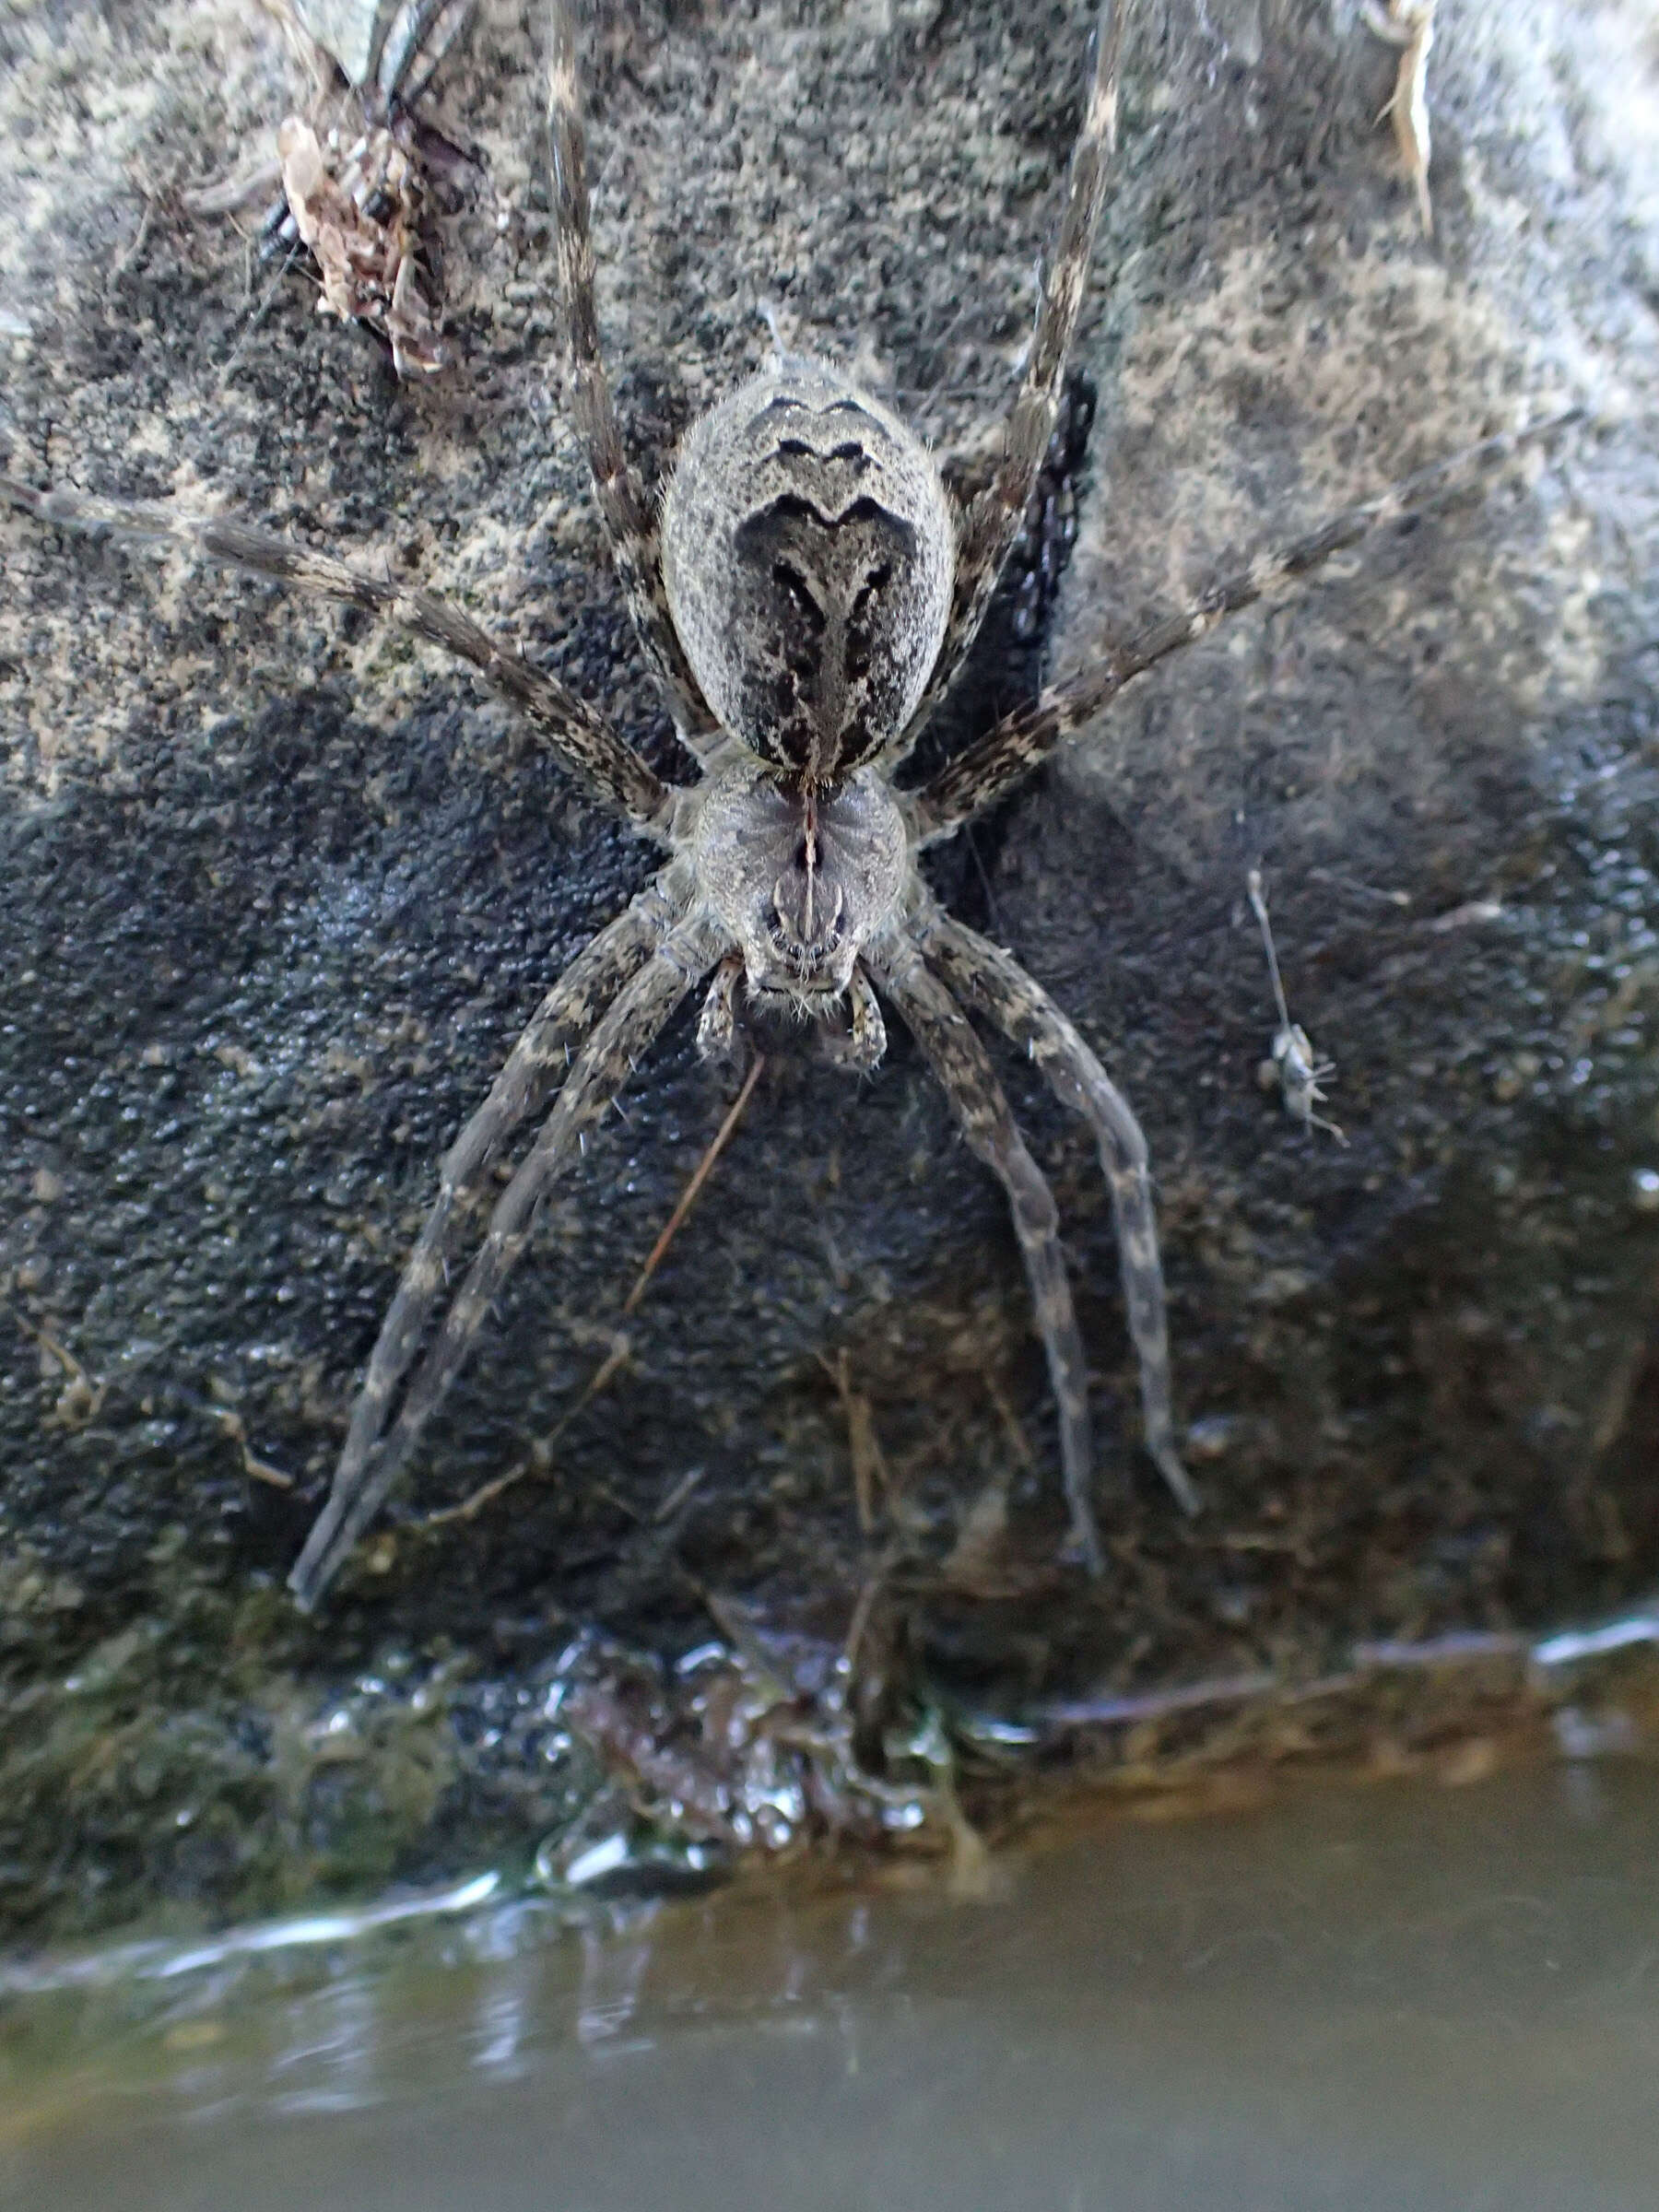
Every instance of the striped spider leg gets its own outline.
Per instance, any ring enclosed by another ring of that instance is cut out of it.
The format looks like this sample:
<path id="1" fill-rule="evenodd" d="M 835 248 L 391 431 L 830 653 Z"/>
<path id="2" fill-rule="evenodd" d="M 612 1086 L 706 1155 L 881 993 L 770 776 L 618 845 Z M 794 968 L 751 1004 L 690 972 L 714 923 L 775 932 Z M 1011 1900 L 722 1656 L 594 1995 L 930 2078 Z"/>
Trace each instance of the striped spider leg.
<path id="1" fill-rule="evenodd" d="M 547 111 L 556 219 L 556 253 L 572 421 L 587 461 L 613 566 L 623 588 L 636 636 L 684 744 L 700 760 L 720 729 L 690 669 L 673 616 L 664 578 L 659 524 L 626 452 L 600 346 L 585 140 L 582 121 L 577 35 L 569 0 L 552 0 Z"/>

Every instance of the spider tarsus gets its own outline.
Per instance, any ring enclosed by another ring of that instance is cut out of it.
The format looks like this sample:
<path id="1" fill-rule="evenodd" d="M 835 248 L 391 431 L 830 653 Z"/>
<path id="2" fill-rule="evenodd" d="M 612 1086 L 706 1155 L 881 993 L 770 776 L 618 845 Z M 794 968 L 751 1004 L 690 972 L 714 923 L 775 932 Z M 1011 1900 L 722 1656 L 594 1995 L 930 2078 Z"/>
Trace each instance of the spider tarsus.
<path id="1" fill-rule="evenodd" d="M 986 1016 L 1012 1043 L 1024 1046 L 1062 1103 L 1086 1120 L 1095 1135 L 1112 1206 L 1126 1317 L 1139 1368 L 1145 1447 L 1183 1510 L 1195 1513 L 1200 1502 L 1173 1443 L 1172 1395 L 1164 1288 L 1146 1142 L 1132 1109 L 1072 1022 L 1007 953 L 929 903 L 919 923 L 919 941 L 949 986 Z"/>
<path id="2" fill-rule="evenodd" d="M 864 1077 L 872 1076 L 885 1056 L 888 1041 L 885 1023 L 874 988 L 862 968 L 854 968 L 848 990 L 850 1018 L 848 1030 L 832 1031 L 826 1021 L 819 1024 L 820 1053 L 827 1063 L 848 1074 Z"/>
<path id="3" fill-rule="evenodd" d="M 1073 1516 L 1060 1552 L 1061 1564 L 1081 1568 L 1092 1581 L 1103 1580 L 1107 1564 L 1106 1554 L 1091 1509 L 1080 1521 L 1074 1507 Z"/>
<path id="4" fill-rule="evenodd" d="M 1148 1441 L 1147 1449 L 1171 1493 L 1186 1514 L 1196 1517 L 1203 1510 L 1202 1496 L 1187 1473 L 1172 1443 L 1154 1444 Z"/>
<path id="5" fill-rule="evenodd" d="M 719 949 L 707 921 L 698 917 L 677 924 L 618 994 L 595 1027 L 557 1096 L 543 1128 L 496 1204 L 487 1235 L 393 1421 L 368 1447 L 355 1452 L 349 1438 L 329 1500 L 288 1581 L 300 1603 L 314 1604 L 397 1480 L 463 1365 L 487 1313 L 528 1242 L 535 1210 L 547 1190 L 580 1150 L 580 1138 L 600 1123 L 624 1086 L 630 1060 L 651 1044 L 697 980 L 712 966 Z M 377 1392 L 369 1418 L 382 1414 L 391 1394 Z"/>
<path id="6" fill-rule="evenodd" d="M 700 1011 L 696 1035 L 696 1045 L 700 1057 L 711 1065 L 737 1068 L 747 1061 L 747 1050 L 742 1040 L 737 1018 L 736 997 L 746 971 L 740 954 L 729 952 L 718 966 Z"/>

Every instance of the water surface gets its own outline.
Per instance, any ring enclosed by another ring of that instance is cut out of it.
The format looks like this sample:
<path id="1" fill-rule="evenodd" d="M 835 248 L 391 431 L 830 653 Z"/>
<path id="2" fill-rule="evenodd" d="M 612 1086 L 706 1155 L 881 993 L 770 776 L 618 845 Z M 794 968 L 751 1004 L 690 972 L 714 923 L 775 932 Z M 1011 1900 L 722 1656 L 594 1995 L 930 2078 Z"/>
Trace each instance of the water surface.
<path id="1" fill-rule="evenodd" d="M 1659 2201 L 1659 1785 L 1635 1762 L 1537 1771 L 1472 1786 L 1297 1784 L 1253 1806 L 1178 1822 L 1090 1814 L 995 1859 L 988 1898 L 954 1899 L 933 1878 L 835 1891 L 738 1891 L 571 1924 L 556 1908 L 491 1900 L 359 1941 L 285 1942 L 269 1951 L 131 1955 L 132 1970 L 0 2001 L 0 2204 L 58 2212 L 288 2210 L 622 2212 L 787 2206 L 798 2212 L 1147 2211 L 1329 2212 L 1636 2212 Z"/>

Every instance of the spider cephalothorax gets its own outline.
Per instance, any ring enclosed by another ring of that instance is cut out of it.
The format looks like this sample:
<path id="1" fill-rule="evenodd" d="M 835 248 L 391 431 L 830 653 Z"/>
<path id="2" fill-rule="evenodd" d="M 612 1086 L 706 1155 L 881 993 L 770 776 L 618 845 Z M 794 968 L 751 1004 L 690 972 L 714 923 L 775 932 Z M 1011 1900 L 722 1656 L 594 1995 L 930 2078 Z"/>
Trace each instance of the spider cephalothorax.
<path id="1" fill-rule="evenodd" d="M 747 759 L 730 767 L 703 788 L 692 845 L 700 888 L 743 959 L 750 993 L 807 1006 L 833 1002 L 850 988 L 859 951 L 895 920 L 909 880 L 911 852 L 901 809 L 889 787 L 873 771 L 858 770 L 832 787 L 785 781 Z"/>
<path id="2" fill-rule="evenodd" d="M 1085 110 L 1031 342 L 987 489 L 959 507 L 926 449 L 895 415 L 824 363 L 781 355 L 691 428 L 674 469 L 659 523 L 625 454 L 599 347 L 572 24 L 562 0 L 555 6 L 549 112 L 571 407 L 641 646 L 700 779 L 671 787 L 584 701 L 443 600 L 241 525 L 0 482 L 9 501 L 46 524 L 173 540 L 308 590 L 384 613 L 465 660 L 538 729 L 574 775 L 666 854 L 659 872 L 549 989 L 483 1103 L 443 1159 L 436 1198 L 370 1357 L 328 1502 L 290 1579 L 301 1606 L 312 1605 L 414 1452 L 530 1234 L 538 1201 L 606 1114 L 637 1061 L 692 991 L 704 989 L 698 1043 L 711 1056 L 733 1050 L 742 999 L 820 1020 L 844 1065 L 873 1069 L 886 1044 L 880 999 L 900 1015 L 949 1098 L 968 1144 L 1003 1182 L 1024 1258 L 1059 1413 L 1061 1452 L 1076 1548 L 1098 1571 L 1085 1363 L 1049 1188 L 1019 1134 L 969 1009 L 1025 1052 L 1096 1136 L 1114 1209 L 1128 1327 L 1139 1361 L 1145 1447 L 1179 1500 L 1195 1502 L 1175 1446 L 1163 1291 L 1146 1145 L 1131 1110 L 1076 1028 L 1009 954 L 947 915 L 920 875 L 918 853 L 981 812 L 1144 670 L 1240 608 L 1539 432 L 1499 436 L 1256 560 L 1093 667 L 1046 691 L 912 789 L 891 776 L 959 670 L 1020 524 L 1055 422 L 1115 129 L 1119 27 L 1112 0 L 1101 0 Z M 505 1180 L 482 1242 L 445 1312 L 450 1260 L 466 1208 L 500 1176 Z M 510 1173 L 501 1157 L 526 1121 L 542 1125 Z"/>

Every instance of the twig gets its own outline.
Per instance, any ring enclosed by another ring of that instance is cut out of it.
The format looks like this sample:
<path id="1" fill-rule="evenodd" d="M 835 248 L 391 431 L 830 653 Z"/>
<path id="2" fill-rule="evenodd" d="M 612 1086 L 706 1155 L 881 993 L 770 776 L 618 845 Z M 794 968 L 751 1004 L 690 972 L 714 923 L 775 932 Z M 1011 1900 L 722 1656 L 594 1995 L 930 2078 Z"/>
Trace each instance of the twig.
<path id="1" fill-rule="evenodd" d="M 1431 237 L 1433 227 L 1429 175 L 1431 152 L 1427 67 L 1434 36 L 1435 0 L 1389 0 L 1386 9 L 1372 0 L 1364 0 L 1362 15 L 1373 35 L 1400 51 L 1394 89 L 1377 120 L 1391 119 L 1403 165 L 1414 187 L 1423 237 Z"/>
<path id="2" fill-rule="evenodd" d="M 11 1308 L 19 1324 L 48 1356 L 56 1361 L 68 1380 L 54 1406 L 52 1419 L 68 1429 L 80 1429 L 98 1417 L 108 1384 L 93 1378 L 80 1362 L 44 1324 L 37 1323 L 14 1303 Z"/>
<path id="3" fill-rule="evenodd" d="M 257 1456 L 251 1448 L 244 1425 L 239 1414 L 228 1407 L 212 1406 L 207 1409 L 211 1416 L 238 1445 L 241 1453 L 244 1472 L 249 1477 L 287 1491 L 294 1487 L 293 1477 Z"/>
<path id="4" fill-rule="evenodd" d="M 719 1157 L 738 1124 L 765 1065 L 765 1055 L 757 1055 L 733 1104 L 702 1157 L 652 1250 L 621 1310 L 624 1319 L 636 1312 L 651 1279 L 674 1239 L 690 1213 Z"/>
<path id="5" fill-rule="evenodd" d="M 579 1415 L 606 1388 L 628 1361 L 631 1349 L 629 1337 L 618 1332 L 607 1354 L 579 1396 L 529 1456 L 480 1487 L 461 1503 L 429 1512 L 412 1525 L 426 1531 L 474 1518 L 483 1508 L 531 1474 L 545 1472 L 554 1448 Z M 635 1313 L 654 1272 L 696 1201 L 720 1155 L 735 1128 L 765 1064 L 763 1055 L 757 1057 L 735 1101 L 699 1163 L 621 1308 L 623 1319 Z M 688 1496 L 704 1471 L 698 1468 L 682 1480 L 652 1516 L 661 1523 Z M 634 1510 L 618 1498 L 615 1501 L 631 1513 Z"/>
<path id="6" fill-rule="evenodd" d="M 674 1485 L 652 1515 L 653 1524 L 660 1525 L 667 1522 L 683 1504 L 692 1496 L 706 1476 L 707 1467 L 700 1465 L 692 1467 Z"/>
<path id="7" fill-rule="evenodd" d="M 988 1371 L 983 1378 L 987 1393 L 1012 1447 L 1023 1468 L 1030 1474 L 1037 1473 L 1036 1458 L 1018 1416 L 995 1375 Z"/>
<path id="8" fill-rule="evenodd" d="M 1500 900 L 1488 898 L 1472 900 L 1424 922 L 1419 926 L 1431 934 L 1444 934 L 1471 924 L 1486 924 L 1502 918 L 1504 910 Z"/>
<path id="9" fill-rule="evenodd" d="M 852 1389 L 847 1351 L 842 1347 L 834 1361 L 819 1352 L 818 1359 L 836 1386 L 848 1431 L 860 1532 L 870 1535 L 877 1524 L 877 1492 L 890 1495 L 891 1477 L 876 1430 L 872 1406 L 868 1398 Z"/>
<path id="10" fill-rule="evenodd" d="M 420 1529 L 429 1529 L 475 1518 L 482 1508 L 532 1473 L 543 1472 L 553 1449 L 578 1416 L 606 1387 L 628 1360 L 631 1347 L 629 1338 L 620 1333 L 614 1338 L 611 1348 L 581 1394 L 530 1456 L 488 1482 L 457 1505 L 433 1511 L 413 1524 Z"/>

